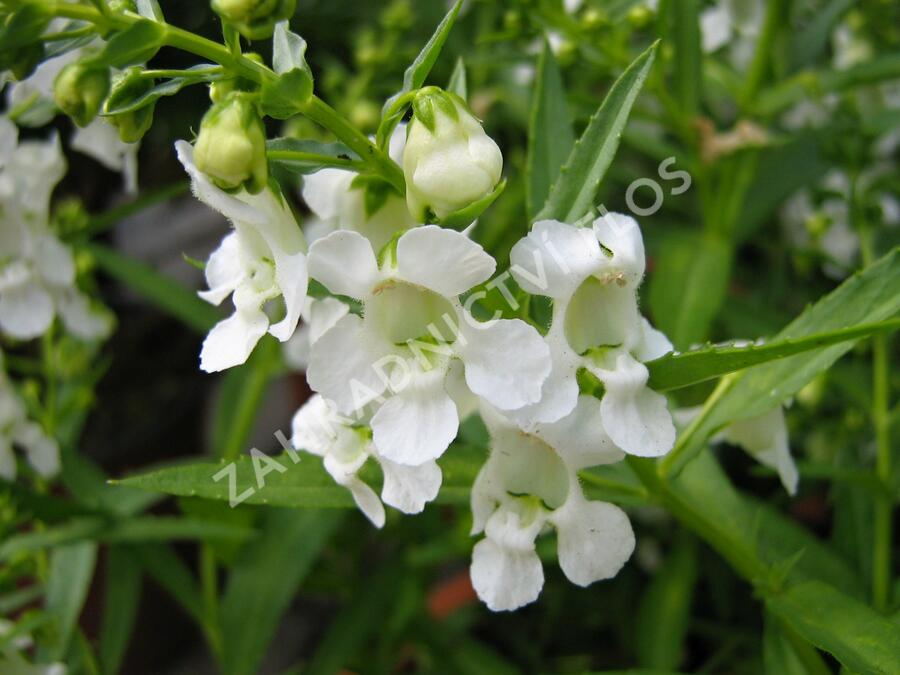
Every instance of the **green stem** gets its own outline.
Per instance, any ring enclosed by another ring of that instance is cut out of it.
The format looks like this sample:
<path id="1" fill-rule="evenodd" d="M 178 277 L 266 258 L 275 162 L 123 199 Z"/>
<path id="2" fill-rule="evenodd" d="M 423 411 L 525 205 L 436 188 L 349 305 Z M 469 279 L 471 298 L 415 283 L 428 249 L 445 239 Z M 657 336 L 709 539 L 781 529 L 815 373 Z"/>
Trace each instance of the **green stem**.
<path id="1" fill-rule="evenodd" d="M 746 76 L 745 83 L 740 99 L 741 108 L 745 110 L 755 97 L 765 77 L 773 48 L 773 42 L 782 22 L 784 0 L 769 0 L 766 4 L 766 10 L 762 30 L 755 49 L 753 57 Z"/>
<path id="2" fill-rule="evenodd" d="M 340 114 L 313 94 L 309 101 L 304 104 L 303 113 L 310 119 L 326 128 L 358 154 L 365 164 L 396 187 L 401 193 L 405 193 L 405 183 L 402 171 L 398 165 Z M 274 80 L 278 77 L 271 69 L 238 53 L 233 52 L 226 46 L 172 25 L 165 24 L 164 44 L 218 63 L 239 76 L 249 79 L 261 85 Z M 49 7 L 53 15 L 90 22 L 106 29 L 122 30 L 141 19 L 135 16 L 126 14 L 105 16 L 91 7 L 58 2 Z"/>
<path id="3" fill-rule="evenodd" d="M 875 608 L 881 611 L 888 611 L 891 599 L 893 518 L 894 505 L 892 479 L 891 422 L 889 380 L 890 372 L 889 349 L 889 335 L 879 334 L 872 338 L 873 356 L 873 395 L 872 418 L 876 442 L 876 461 L 875 474 L 881 488 L 874 497 L 874 515 L 872 601 Z M 859 234 L 863 266 L 868 267 L 875 259 L 871 227 L 863 220 L 858 201 L 857 174 L 851 175 L 850 208 L 854 224 Z"/>
<path id="4" fill-rule="evenodd" d="M 292 162 L 305 162 L 316 163 L 332 167 L 356 171 L 360 171 L 365 168 L 365 164 L 361 161 L 306 152 L 286 150 L 268 150 L 267 155 L 270 160 Z"/>
<path id="5" fill-rule="evenodd" d="M 219 623 L 218 590 L 218 573 L 214 550 L 208 542 L 203 542 L 200 549 L 200 574 L 203 602 L 204 618 L 203 623 L 211 651 L 217 660 L 221 663 L 222 651 L 222 641 Z"/>

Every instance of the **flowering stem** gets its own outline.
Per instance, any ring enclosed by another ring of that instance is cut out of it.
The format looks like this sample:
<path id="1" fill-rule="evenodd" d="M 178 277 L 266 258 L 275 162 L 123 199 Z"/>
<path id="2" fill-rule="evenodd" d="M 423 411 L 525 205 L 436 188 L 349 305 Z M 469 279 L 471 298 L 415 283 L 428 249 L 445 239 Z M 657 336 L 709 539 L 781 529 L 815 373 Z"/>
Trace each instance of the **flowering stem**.
<path id="1" fill-rule="evenodd" d="M 891 423 L 889 381 L 890 368 L 888 335 L 880 334 L 872 338 L 873 356 L 873 393 L 872 416 L 876 442 L 876 461 L 875 474 L 881 488 L 875 497 L 872 576 L 872 601 L 877 610 L 885 611 L 889 608 L 892 573 L 893 500 L 892 475 L 892 457 L 890 431 Z M 850 200 L 851 214 L 859 234 L 863 266 L 869 266 L 874 259 L 871 228 L 863 221 L 858 203 L 857 176 L 851 177 Z"/>
<path id="2" fill-rule="evenodd" d="M 361 161 L 306 152 L 286 150 L 268 150 L 267 155 L 270 160 L 283 161 L 308 162 L 320 164 L 326 166 L 357 171 L 361 171 L 365 169 L 365 164 Z"/>
<path id="3" fill-rule="evenodd" d="M 314 94 L 302 107 L 303 114 L 330 131 L 361 157 L 366 166 L 381 175 L 399 190 L 405 193 L 405 183 L 402 171 L 399 166 L 340 114 Z M 172 25 L 165 24 L 164 44 L 215 62 L 236 74 L 260 84 L 273 80 L 278 77 L 270 68 L 231 50 L 226 46 Z M 56 16 L 86 21 L 108 30 L 122 30 L 141 19 L 129 14 L 113 14 L 105 15 L 91 7 L 61 2 L 51 5 L 51 12 Z"/>

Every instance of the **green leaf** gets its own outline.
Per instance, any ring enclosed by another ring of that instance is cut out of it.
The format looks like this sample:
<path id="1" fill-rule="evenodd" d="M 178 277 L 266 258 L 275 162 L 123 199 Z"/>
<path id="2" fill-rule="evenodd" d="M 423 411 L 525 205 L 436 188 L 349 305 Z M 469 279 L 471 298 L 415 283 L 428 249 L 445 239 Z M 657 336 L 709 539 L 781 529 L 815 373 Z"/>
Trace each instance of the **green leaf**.
<path id="1" fill-rule="evenodd" d="M 793 36 L 790 45 L 791 65 L 795 68 L 803 67 L 812 63 L 824 53 L 828 45 L 834 25 L 856 2 L 856 0 L 831 0 L 817 10 L 807 25 Z"/>
<path id="2" fill-rule="evenodd" d="M 45 600 L 46 612 L 53 621 L 53 630 L 46 642 L 49 661 L 63 661 L 85 601 L 93 574 L 98 546 L 92 542 L 81 542 L 55 549 L 51 556 Z"/>
<path id="3" fill-rule="evenodd" d="M 271 380 L 281 369 L 281 345 L 276 339 L 263 339 L 245 364 L 228 370 L 223 379 L 221 394 L 215 410 L 211 442 L 213 455 L 228 460 L 235 459 L 243 452 L 248 450 L 247 443 L 266 391 Z"/>
<path id="4" fill-rule="evenodd" d="M 303 38 L 290 31 L 288 21 L 282 21 L 276 24 L 273 39 L 273 68 L 278 77 L 274 80 L 266 79 L 262 86 L 261 108 L 267 114 L 278 119 L 286 119 L 302 111 L 303 107 L 313 94 L 313 80 L 312 73 L 305 59 L 307 44 Z"/>
<path id="5" fill-rule="evenodd" d="M 196 580 L 187 566 L 173 551 L 169 545 L 161 543 L 149 543 L 137 545 L 130 545 L 147 574 L 158 584 L 169 593 L 172 598 L 198 623 L 202 625 L 204 616 L 202 599 Z"/>
<path id="6" fill-rule="evenodd" d="M 715 432 L 733 421 L 755 417 L 766 413 L 797 392 L 817 375 L 828 368 L 852 347 L 853 341 L 843 341 L 828 347 L 758 365 L 735 375 L 723 382 L 688 430 L 679 437 L 675 448 L 662 462 L 662 473 L 676 473 L 700 451 L 708 438 Z M 773 339 L 771 343 L 808 338 L 818 335 L 852 329 L 885 321 L 900 312 L 900 248 L 897 248 L 867 268 L 848 279 L 835 290 L 807 309 Z"/>
<path id="7" fill-rule="evenodd" d="M 114 89 L 105 103 L 103 115 L 115 115 L 135 111 L 146 106 L 153 104 L 160 98 L 175 95 L 187 86 L 211 81 L 221 74 L 221 69 L 214 64 L 198 64 L 183 71 L 183 75 L 165 80 L 148 90 L 141 90 L 133 88 L 124 88 Z"/>
<path id="8" fill-rule="evenodd" d="M 52 17 L 42 2 L 30 2 L 24 4 L 9 15 L 0 31 L 0 51 L 25 47 L 38 40 Z"/>
<path id="9" fill-rule="evenodd" d="M 106 518 L 92 517 L 75 518 L 64 524 L 38 531 L 10 536 L 0 547 L 0 560 L 8 560 L 19 553 L 69 545 L 86 540 L 109 542 L 132 542 L 180 539 L 235 539 L 244 538 L 252 534 L 252 530 L 226 523 L 220 523 L 202 519 L 144 516 L 111 523 Z"/>
<path id="10" fill-rule="evenodd" d="M 328 508 L 353 508 L 355 504 L 348 490 L 336 484 L 322 466 L 321 459 L 308 453 L 296 453 L 297 462 L 287 453 L 266 459 L 244 455 L 233 462 L 201 462 L 162 469 L 125 478 L 115 484 L 180 496 L 192 496 L 250 504 L 266 504 L 274 506 Z M 441 492 L 436 500 L 440 503 L 467 504 L 469 488 L 483 458 L 483 452 L 472 447 L 454 445 L 440 460 L 444 475 Z M 363 466 L 361 477 L 368 482 L 377 484 L 378 473 L 372 461 Z M 269 463 L 276 462 L 283 472 Z"/>
<path id="11" fill-rule="evenodd" d="M 290 604 L 299 587 L 340 521 L 340 514 L 317 511 L 298 512 L 293 510 L 268 509 L 260 537 L 247 547 L 231 571 L 221 606 L 221 624 L 223 639 L 222 665 L 225 675 L 251 675 L 257 672 L 281 617 Z"/>
<path id="12" fill-rule="evenodd" d="M 457 95 L 463 100 L 467 100 L 468 96 L 467 78 L 465 64 L 463 58 L 459 57 L 457 60 L 449 81 L 446 90 Z"/>
<path id="13" fill-rule="evenodd" d="M 442 226 L 459 230 L 464 229 L 474 222 L 500 195 L 505 189 L 508 181 L 504 179 L 497 184 L 492 192 L 479 200 L 458 211 L 449 214 L 439 221 Z"/>
<path id="14" fill-rule="evenodd" d="M 376 138 L 379 147 L 384 147 L 390 137 L 393 130 L 402 118 L 406 107 L 396 107 L 395 104 L 406 95 L 422 86 L 435 63 L 452 28 L 463 3 L 463 0 L 457 0 L 442 20 L 424 47 L 404 73 L 403 83 L 400 91 L 386 100 L 382 110 L 382 120 L 377 131 Z"/>
<path id="15" fill-rule="evenodd" d="M 844 594 L 827 584 L 816 581 L 806 581 L 765 597 L 766 610 L 790 624 L 799 635 L 821 649 L 830 653 L 848 669 L 855 672 L 888 675 L 900 672 L 900 627 L 862 603 Z"/>
<path id="16" fill-rule="evenodd" d="M 699 22 L 699 7 L 701 3 L 697 0 L 682 0 L 669 4 L 671 13 L 674 54 L 674 65 L 673 76 L 676 101 L 679 103 L 680 111 L 685 117 L 692 118 L 698 113 L 701 97 L 701 87 L 702 83 L 701 66 L 702 55 L 700 47 L 701 41 Z"/>
<path id="17" fill-rule="evenodd" d="M 863 324 L 827 332 L 818 333 L 795 339 L 789 338 L 766 343 L 741 346 L 730 344 L 704 347 L 682 353 L 672 353 L 647 363 L 650 374 L 649 386 L 657 390 L 668 390 L 688 386 L 757 365 L 832 346 L 853 341 L 879 333 L 900 329 L 900 319 L 893 319 L 873 324 Z"/>
<path id="18" fill-rule="evenodd" d="M 642 598 L 638 611 L 635 632 L 637 636 L 637 653 L 639 665 L 649 668 L 674 669 L 683 661 L 688 627 L 690 622 L 692 598 L 697 577 L 696 547 L 693 539 L 682 535 L 661 567 L 654 575 Z"/>
<path id="19" fill-rule="evenodd" d="M 141 590 L 141 566 L 130 551 L 121 547 L 115 546 L 110 548 L 107 556 L 106 579 L 104 594 L 104 606 L 100 634 L 99 656 L 104 673 L 112 674 L 119 672 L 136 620 Z"/>
<path id="20" fill-rule="evenodd" d="M 338 142 L 326 143 L 309 139 L 299 139 L 285 137 L 267 140 L 267 154 L 271 162 L 293 173 L 303 175 L 314 173 L 324 168 L 334 167 L 352 169 L 359 160 L 358 156 L 344 144 Z"/>
<path id="21" fill-rule="evenodd" d="M 766 611 L 764 621 L 763 646 L 763 660 L 766 675 L 808 675 L 807 670 L 798 656 L 781 626 L 781 622 Z"/>
<path id="22" fill-rule="evenodd" d="M 343 671 L 371 635 L 380 633 L 386 607 L 391 606 L 404 571 L 389 562 L 363 582 L 370 591 L 352 595 L 350 603 L 340 611 L 332 621 L 312 656 L 308 666 L 304 671 L 305 675 L 330 675 Z"/>
<path id="23" fill-rule="evenodd" d="M 548 199 L 535 219 L 554 219 L 570 223 L 576 222 L 590 211 L 599 185 L 615 154 L 632 106 L 652 66 L 658 42 L 656 42 L 633 61 L 613 85 L 600 107 L 590 121 L 587 128 L 575 145 L 566 163 L 560 171 L 550 191 Z"/>
<path id="24" fill-rule="evenodd" d="M 167 36 L 167 30 L 164 24 L 148 19 L 139 19 L 127 28 L 113 35 L 98 55 L 93 58 L 94 62 L 103 63 L 112 67 L 121 69 L 133 65 L 143 64 L 150 60 L 163 45 Z"/>
<path id="25" fill-rule="evenodd" d="M 664 240 L 658 265 L 650 278 L 649 293 L 649 303 L 654 322 L 670 339 L 676 348 L 683 349 L 708 337 L 710 326 L 725 298 L 730 275 L 732 254 L 729 244 L 721 238 L 711 235 L 670 235 Z"/>
<path id="26" fill-rule="evenodd" d="M 552 51 L 545 40 L 538 62 L 536 78 L 531 110 L 528 140 L 527 170 L 526 168 L 528 213 L 531 218 L 539 211 L 546 201 L 553 181 L 558 175 L 575 142 L 574 134 L 566 99 L 566 93 L 559 68 Z"/>
<path id="27" fill-rule="evenodd" d="M 83 248 L 89 251 L 101 269 L 126 285 L 164 312 L 183 322 L 187 326 L 201 333 L 208 332 L 216 322 L 222 318 L 219 310 L 205 302 L 178 282 L 159 273 L 144 263 L 124 256 L 101 244 L 85 244 Z"/>

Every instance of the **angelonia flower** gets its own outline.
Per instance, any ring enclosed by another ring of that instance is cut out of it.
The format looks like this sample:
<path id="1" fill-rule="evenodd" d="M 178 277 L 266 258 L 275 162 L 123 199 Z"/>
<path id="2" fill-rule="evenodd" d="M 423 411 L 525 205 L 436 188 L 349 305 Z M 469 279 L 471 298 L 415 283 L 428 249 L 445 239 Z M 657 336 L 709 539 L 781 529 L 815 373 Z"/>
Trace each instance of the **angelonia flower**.
<path id="1" fill-rule="evenodd" d="M 409 212 L 404 197 L 391 186 L 383 181 L 360 180 L 354 172 L 341 169 L 327 168 L 304 177 L 302 193 L 303 198 L 317 219 L 307 226 L 306 232 L 309 242 L 336 230 L 352 230 L 360 233 L 370 241 L 377 252 L 399 231 L 406 230 L 418 224 Z M 390 139 L 389 154 L 394 161 L 402 161 L 406 132 L 406 125 L 398 125 Z"/>
<path id="2" fill-rule="evenodd" d="M 201 354 L 201 370 L 215 372 L 244 363 L 261 337 L 268 332 L 284 343 L 294 333 L 305 301 L 308 281 L 304 238 L 291 210 L 282 195 L 269 186 L 255 194 L 243 190 L 230 194 L 216 186 L 195 164 L 195 149 L 185 141 L 177 141 L 176 146 L 177 156 L 191 178 L 192 190 L 198 199 L 223 214 L 232 223 L 233 231 L 224 238 L 219 247 L 210 257 L 205 269 L 209 290 L 199 293 L 202 298 L 217 306 L 230 294 L 236 311 L 212 329 L 203 343 Z M 273 324 L 264 310 L 266 304 L 280 297 L 283 304 L 283 319 Z"/>
<path id="3" fill-rule="evenodd" d="M 436 497 L 441 484 L 441 470 L 433 459 L 417 465 L 406 465 L 391 461 L 380 454 L 372 441 L 372 431 L 370 427 L 355 420 L 341 415 L 321 395 L 314 395 L 296 413 L 292 424 L 293 432 L 292 442 L 294 446 L 322 457 L 324 467 L 336 482 L 350 491 L 358 507 L 376 527 L 382 527 L 386 519 L 382 502 L 408 514 L 420 513 L 426 504 Z M 384 477 L 381 498 L 357 474 L 370 457 L 379 464 Z"/>
<path id="4" fill-rule="evenodd" d="M 403 155 L 403 166 L 407 187 L 406 197 L 410 212 L 418 222 L 429 222 L 435 218 L 441 220 L 482 200 L 492 193 L 500 180 L 503 163 L 502 155 L 496 143 L 486 135 L 481 124 L 471 113 L 463 100 L 453 94 L 431 86 L 418 91 L 413 103 L 413 117 L 409 124 L 407 140 Z"/>
<path id="5" fill-rule="evenodd" d="M 257 194 L 268 185 L 268 165 L 266 155 L 266 135 L 264 126 L 254 103 L 249 96 L 242 92 L 233 92 L 221 101 L 212 105 L 203 117 L 194 149 L 194 160 L 199 171 L 203 172 L 216 186 L 228 191 L 243 189 L 252 194 Z"/>
<path id="6" fill-rule="evenodd" d="M 234 25 L 243 36 L 251 40 L 259 40 L 271 37 L 276 23 L 290 18 L 294 13 L 297 0 L 212 0 L 211 5 L 213 10 L 224 20 Z"/>
<path id="7" fill-rule="evenodd" d="M 349 305 L 334 297 L 314 298 L 307 296 L 300 311 L 301 323 L 287 342 L 284 343 L 283 353 L 287 365 L 295 370 L 304 371 L 309 367 L 311 348 L 335 323 L 349 312 Z"/>
<path id="8" fill-rule="evenodd" d="M 543 587 L 544 577 L 541 562 L 535 550 L 535 540 L 544 531 L 551 528 L 557 532 L 559 565 L 569 580 L 580 586 L 613 577 L 630 557 L 635 547 L 635 539 L 627 514 L 612 504 L 587 500 L 582 491 L 577 474 L 579 469 L 620 461 L 624 455 L 603 431 L 600 400 L 583 394 L 570 415 L 557 422 L 536 425 L 526 431 L 487 406 L 482 406 L 482 416 L 491 435 L 491 453 L 472 486 L 473 534 L 485 534 L 472 551 L 471 580 L 478 596 L 494 611 L 512 610 L 534 601 Z"/>
<path id="9" fill-rule="evenodd" d="M 75 260 L 71 250 L 57 238 L 50 226 L 50 198 L 53 190 L 66 171 L 65 161 L 56 135 L 45 141 L 30 140 L 18 142 L 16 126 L 5 118 L 0 118 L 0 208 L 4 224 L 0 231 L 0 332 L 17 339 L 32 339 L 44 334 L 58 314 L 68 332 L 83 339 L 97 339 L 105 337 L 113 325 L 106 312 L 94 307 L 89 299 L 77 289 Z"/>
<path id="10" fill-rule="evenodd" d="M 17 470 L 14 447 L 20 447 L 24 452 L 27 460 L 36 473 L 45 478 L 50 477 L 58 473 L 60 467 L 59 448 L 56 440 L 47 435 L 39 424 L 28 419 L 25 407 L 3 369 L 3 355 L 0 351 L 0 477 L 11 481 L 16 477 Z"/>
<path id="11" fill-rule="evenodd" d="M 462 363 L 466 387 L 499 408 L 510 409 L 537 402 L 550 367 L 548 348 L 534 328 L 519 320 L 477 321 L 458 296 L 490 278 L 496 266 L 492 257 L 463 234 L 435 226 L 423 226 L 406 231 L 378 262 L 370 241 L 354 231 L 338 231 L 316 241 L 309 249 L 309 274 L 333 292 L 362 302 L 362 316 L 347 313 L 313 344 L 307 377 L 311 387 L 333 403 L 342 414 L 349 414 L 376 400 L 384 401 L 371 418 L 373 442 L 382 456 L 401 464 L 416 465 L 441 456 L 457 433 L 460 414 L 448 388 L 448 375 L 455 360 Z"/>
<path id="12" fill-rule="evenodd" d="M 578 374 L 583 371 L 603 384 L 601 406 L 603 427 L 615 444 L 629 454 L 654 457 L 667 453 L 674 444 L 675 430 L 665 397 L 647 387 L 649 373 L 643 362 L 657 358 L 672 350 L 672 344 L 640 315 L 636 293 L 644 274 L 645 262 L 642 237 L 636 221 L 628 215 L 610 213 L 595 220 L 589 229 L 550 220 L 535 223 L 530 233 L 513 247 L 510 256 L 512 274 L 524 291 L 553 298 L 552 322 L 545 338 L 551 352 L 553 366 L 538 403 L 510 413 L 523 424 L 558 421 L 575 407 L 579 391 Z"/>

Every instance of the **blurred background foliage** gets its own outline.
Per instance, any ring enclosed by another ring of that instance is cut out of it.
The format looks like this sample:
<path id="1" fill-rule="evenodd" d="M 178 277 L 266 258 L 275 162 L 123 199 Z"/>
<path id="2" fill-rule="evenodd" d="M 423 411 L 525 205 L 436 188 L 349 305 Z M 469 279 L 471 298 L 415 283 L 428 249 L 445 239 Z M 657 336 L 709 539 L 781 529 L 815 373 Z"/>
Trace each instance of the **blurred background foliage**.
<path id="1" fill-rule="evenodd" d="M 197 287 L 199 277 L 181 255 L 204 258 L 226 226 L 183 194 L 143 211 L 120 194 L 118 176 L 81 155 L 69 155 L 70 172 L 57 193 L 57 220 L 70 242 L 82 243 L 80 265 L 96 272 L 97 290 L 119 318 L 117 332 L 99 353 L 59 335 L 40 345 L 3 345 L 11 368 L 22 370 L 25 396 L 39 400 L 54 381 L 64 465 L 61 483 L 4 484 L 0 491 L 0 609 L 37 638 L 41 655 L 65 659 L 72 673 L 206 673 L 298 673 L 574 673 L 642 668 L 634 672 L 797 673 L 837 671 L 835 659 L 810 655 L 810 647 L 756 600 L 754 587 L 658 505 L 625 496 L 639 542 L 634 558 L 615 579 L 582 590 L 568 583 L 553 563 L 540 601 L 513 614 L 493 614 L 477 602 L 468 581 L 468 511 L 432 504 L 417 518 L 390 516 L 380 533 L 355 512 L 277 509 L 162 497 L 104 483 L 106 477 L 202 454 L 233 456 L 250 448 L 278 449 L 272 431 L 288 428 L 291 413 L 310 393 L 301 374 L 287 372 L 277 344 L 264 342 L 248 364 L 217 378 L 199 373 L 196 357 L 204 328 L 217 314 L 176 294 L 167 300 L 152 291 L 154 269 L 173 273 L 185 287 Z M 598 200 L 610 210 L 626 210 L 625 191 L 635 178 L 654 178 L 665 193 L 661 210 L 640 219 L 650 258 L 642 308 L 680 349 L 702 341 L 770 336 L 847 275 L 900 243 L 897 158 L 900 111 L 900 4 L 889 0 L 805 0 L 733 3 L 758 17 L 735 27 L 727 44 L 704 54 L 698 16 L 713 5 L 699 0 L 586 0 L 572 12 L 556 0 L 473 0 L 468 3 L 428 81 L 443 85 L 463 58 L 471 106 L 504 151 L 508 190 L 480 221 L 473 236 L 505 266 L 510 248 L 528 229 L 525 167 L 538 55 L 547 41 L 558 63 L 577 137 L 617 75 L 655 38 L 663 38 L 655 67 L 637 103 Z M 788 498 L 774 475 L 726 444 L 715 452 L 731 482 L 834 548 L 856 596 L 867 597 L 872 565 L 872 376 L 870 343 L 864 342 L 798 394 L 789 413 L 791 447 L 802 469 L 799 495 Z M 369 134 L 377 127 L 382 100 L 396 91 L 404 70 L 448 8 L 437 1 L 300 0 L 291 27 L 306 38 L 318 94 Z M 172 148 L 175 139 L 190 138 L 209 102 L 202 86 L 161 101 L 140 152 L 140 207 L 187 190 Z M 169 22 L 218 40 L 218 25 L 205 2 L 162 2 Z M 669 156 L 692 177 L 690 189 L 677 195 L 658 167 Z M 143 261 L 146 268 L 121 268 L 85 243 L 94 234 L 103 245 Z M 270 133 L 326 138 L 311 122 L 295 118 Z M 193 65 L 183 53 L 163 49 L 154 62 L 161 69 Z M 711 385 L 676 392 L 680 406 L 700 403 Z M 484 448 L 484 430 L 470 422 L 463 441 Z M 283 177 L 302 215 L 296 176 Z M 635 193 L 636 203 L 653 203 L 650 190 Z M 559 152 L 564 158 L 573 139 L 559 137 Z M 889 421 L 895 439 L 899 415 L 895 405 Z M 893 369 L 889 388 L 896 393 L 900 369 Z M 71 133 L 66 120 L 56 119 L 62 135 Z M 143 286 L 134 269 L 152 274 Z"/>

